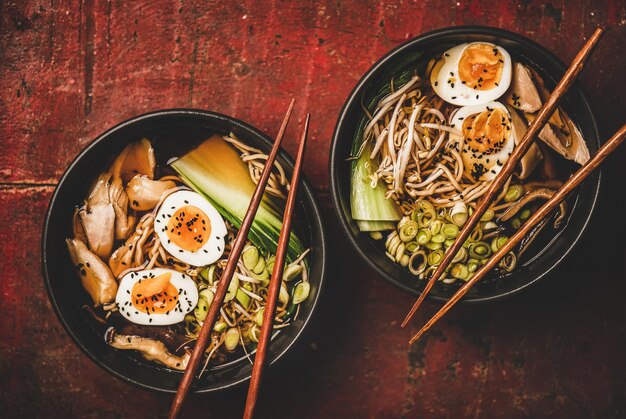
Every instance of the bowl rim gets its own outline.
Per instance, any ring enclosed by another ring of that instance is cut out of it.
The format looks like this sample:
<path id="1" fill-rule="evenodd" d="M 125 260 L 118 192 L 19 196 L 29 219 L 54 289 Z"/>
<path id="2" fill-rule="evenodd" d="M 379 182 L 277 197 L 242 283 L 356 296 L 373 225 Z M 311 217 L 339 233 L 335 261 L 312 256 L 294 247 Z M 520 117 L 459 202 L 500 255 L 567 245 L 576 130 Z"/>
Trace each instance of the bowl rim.
<path id="1" fill-rule="evenodd" d="M 340 132 L 348 117 L 348 111 L 359 100 L 358 96 L 378 71 L 386 65 L 388 61 L 402 55 L 416 44 L 435 40 L 439 37 L 453 35 L 478 35 L 495 36 L 507 39 L 533 49 L 550 61 L 564 73 L 567 68 L 563 62 L 549 50 L 535 41 L 520 34 L 496 27 L 477 25 L 464 25 L 439 28 L 416 36 L 404 42 L 387 52 L 368 69 L 354 86 L 344 103 L 339 114 L 332 137 L 329 156 L 329 171 L 331 196 L 334 210 L 344 234 L 361 258 L 383 279 L 406 292 L 415 296 L 419 296 L 421 292 L 397 280 L 370 258 L 365 250 L 360 247 L 347 219 L 342 210 L 337 161 L 341 158 L 338 148 L 341 141 Z M 597 177 L 588 212 L 581 221 L 579 231 L 572 236 L 571 243 L 565 246 L 563 253 L 556 257 L 553 264 L 530 280 L 513 289 L 488 296 L 463 297 L 459 302 L 466 303 L 483 303 L 500 300 L 518 293 L 536 283 L 555 269 L 571 252 L 585 232 L 593 214 L 597 203 L 602 177 L 600 168 L 595 171 Z M 601 142 L 599 134 L 595 115 L 585 92 L 577 79 L 572 87 L 580 92 L 580 101 L 589 112 L 591 125 L 596 138 Z M 448 298 L 428 294 L 428 298 L 435 301 L 446 302 Z"/>
<path id="2" fill-rule="evenodd" d="M 110 136 L 123 129 L 138 122 L 157 118 L 173 116 L 195 116 L 225 122 L 242 130 L 250 133 L 270 148 L 274 142 L 269 136 L 253 126 L 239 119 L 217 112 L 193 108 L 167 108 L 152 111 L 134 116 L 120 122 L 109 128 L 97 136 L 81 149 L 64 171 L 58 182 L 48 203 L 45 215 L 41 239 L 40 255 L 42 267 L 42 276 L 48 297 L 52 307 L 59 321 L 76 346 L 93 362 L 102 369 L 120 380 L 140 388 L 163 393 L 176 393 L 176 389 L 168 389 L 154 385 L 150 385 L 133 379 L 104 363 L 83 344 L 79 335 L 69 325 L 56 299 L 51 286 L 51 274 L 48 269 L 47 250 L 47 244 L 52 210 L 57 200 L 58 196 L 74 167 L 101 142 L 106 142 Z M 310 204 L 311 218 L 308 223 L 313 222 L 320 231 L 319 255 L 320 277 L 317 286 L 317 290 L 311 303 L 311 308 L 308 314 L 302 317 L 303 323 L 292 339 L 288 341 L 283 349 L 277 353 L 275 357 L 269 361 L 269 365 L 273 365 L 281 359 L 300 339 L 315 313 L 323 291 L 327 268 L 327 235 L 320 205 L 313 188 L 304 173 L 301 176 L 301 183 L 298 192 L 303 194 L 302 201 Z M 227 384 L 201 388 L 192 388 L 192 393 L 210 393 L 238 386 L 250 379 L 251 373 L 240 379 Z M 285 160 L 289 170 L 293 170 L 294 162 L 291 156 L 281 147 L 277 156 Z M 170 371 L 176 375 L 182 372 Z"/>

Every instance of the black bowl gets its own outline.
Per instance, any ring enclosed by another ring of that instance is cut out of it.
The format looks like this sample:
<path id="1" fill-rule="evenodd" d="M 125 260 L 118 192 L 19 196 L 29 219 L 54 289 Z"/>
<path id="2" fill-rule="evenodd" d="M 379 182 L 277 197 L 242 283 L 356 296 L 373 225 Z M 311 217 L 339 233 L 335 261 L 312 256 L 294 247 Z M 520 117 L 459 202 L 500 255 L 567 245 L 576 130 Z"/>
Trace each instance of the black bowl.
<path id="1" fill-rule="evenodd" d="M 360 103 L 369 103 L 385 84 L 403 71 L 414 67 L 420 53 L 440 52 L 459 43 L 481 41 L 497 43 L 507 49 L 512 57 L 533 66 L 544 79 L 548 88 L 553 88 L 566 71 L 566 66 L 544 47 L 520 35 L 496 28 L 477 26 L 445 28 L 424 34 L 405 43 L 390 52 L 373 65 L 358 82 L 344 105 L 337 122 L 332 141 L 329 164 L 332 198 L 343 230 L 361 257 L 382 277 L 411 294 L 418 295 L 424 287 L 424 281 L 420 281 L 404 268 L 389 260 L 384 254 L 384 246 L 359 231 L 350 213 L 350 166 L 347 162 L 357 128 L 364 114 Z M 587 225 L 595 205 L 600 186 L 600 175 L 597 171 L 583 183 L 569 200 L 571 210 L 566 225 L 545 241 L 516 271 L 502 278 L 486 279 L 472 288 L 462 300 L 470 302 L 488 301 L 512 294 L 539 280 L 558 265 L 578 241 Z M 579 126 L 592 154 L 597 150 L 600 144 L 595 118 L 588 101 L 580 86 L 576 83 L 567 94 L 562 103 L 572 118 Z M 448 300 L 457 289 L 456 285 L 446 285 L 439 283 L 430 292 L 430 297 L 440 301 Z"/>
<path id="2" fill-rule="evenodd" d="M 81 307 L 88 301 L 72 266 L 64 240 L 69 236 L 73 208 L 85 196 L 90 184 L 98 174 L 107 168 L 111 161 L 127 143 L 146 137 L 153 141 L 157 159 L 161 164 L 170 157 L 161 152 L 169 147 L 202 140 L 214 133 L 232 133 L 253 146 L 269 152 L 273 141 L 260 131 L 236 119 L 216 113 L 187 109 L 175 109 L 159 111 L 135 117 L 112 128 L 101 135 L 82 151 L 65 172 L 52 196 L 43 230 L 42 253 L 44 280 L 51 303 L 66 331 L 83 352 L 102 368 L 116 377 L 144 388 L 166 392 L 175 392 L 183 374 L 145 361 L 133 351 L 119 351 L 105 344 L 101 326 Z M 271 344 L 269 353 L 271 364 L 283 356 L 297 340 L 312 317 L 320 295 L 326 266 L 326 239 L 319 206 L 308 181 L 303 179 L 298 195 L 294 227 L 305 244 L 311 247 L 310 297 L 302 304 L 298 319 L 276 336 Z M 251 375 L 251 363 L 244 357 L 212 368 L 195 385 L 194 392 L 208 392 L 226 388 L 247 381 Z M 277 159 L 290 173 L 293 169 L 293 160 L 281 149 Z"/>

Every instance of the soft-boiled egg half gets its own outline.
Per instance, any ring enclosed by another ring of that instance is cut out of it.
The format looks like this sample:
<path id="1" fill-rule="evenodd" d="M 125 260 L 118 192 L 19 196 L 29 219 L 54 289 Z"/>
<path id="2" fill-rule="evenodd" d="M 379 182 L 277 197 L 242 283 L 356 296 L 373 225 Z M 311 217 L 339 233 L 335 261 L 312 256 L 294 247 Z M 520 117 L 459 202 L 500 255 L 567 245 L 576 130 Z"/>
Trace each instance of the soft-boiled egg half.
<path id="1" fill-rule="evenodd" d="M 473 179 L 485 181 L 493 179 L 501 170 L 514 148 L 516 143 L 515 134 L 512 127 L 510 114 L 506 106 L 499 102 L 491 102 L 479 105 L 465 106 L 457 109 L 450 117 L 450 126 L 461 130 L 462 135 L 450 134 L 450 144 L 458 150 L 462 157 L 465 173 Z"/>
<path id="2" fill-rule="evenodd" d="M 186 314 L 194 309 L 198 301 L 198 292 L 196 284 L 188 275 L 174 270 L 162 268 L 153 268 L 155 269 L 144 270 L 128 273 L 121 279 L 116 296 L 116 303 L 120 313 L 131 322 L 142 325 L 166 325 L 175 324 L 183 321 Z"/>
<path id="3" fill-rule="evenodd" d="M 157 211 L 155 222 L 155 230 L 165 250 L 179 260 L 194 266 L 206 266 L 218 260 L 223 254 L 227 232 L 226 226 L 221 216 L 212 204 L 199 194 L 188 190 L 180 190 L 171 194 L 164 199 Z"/>
<path id="4" fill-rule="evenodd" d="M 449 103 L 460 106 L 481 104 L 496 100 L 505 93 L 511 83 L 512 71 L 511 57 L 505 49 L 494 44 L 483 42 L 476 42 L 458 45 L 446 51 L 434 65 L 430 75 L 431 84 L 435 92 L 444 100 Z"/>

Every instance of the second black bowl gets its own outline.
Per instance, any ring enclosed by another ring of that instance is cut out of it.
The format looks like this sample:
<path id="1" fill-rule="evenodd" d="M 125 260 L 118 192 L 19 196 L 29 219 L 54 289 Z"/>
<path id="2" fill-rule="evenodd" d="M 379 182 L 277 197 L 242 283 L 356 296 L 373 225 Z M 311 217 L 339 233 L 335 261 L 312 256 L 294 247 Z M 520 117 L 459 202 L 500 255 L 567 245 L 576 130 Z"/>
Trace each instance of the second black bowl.
<path id="1" fill-rule="evenodd" d="M 406 269 L 388 259 L 381 243 L 373 240 L 366 234 L 360 233 L 350 211 L 350 164 L 346 160 L 350 155 L 352 144 L 360 122 L 364 116 L 361 103 L 370 103 L 374 96 L 393 78 L 405 71 L 414 68 L 421 55 L 440 53 L 455 45 L 468 42 L 485 41 L 503 46 L 513 57 L 530 65 L 541 74 L 549 89 L 554 87 L 566 71 L 566 66 L 544 47 L 520 35 L 497 28 L 473 26 L 440 29 L 417 37 L 401 45 L 387 54 L 371 67 L 357 84 L 345 103 L 338 119 L 332 141 L 329 164 L 332 198 L 343 231 L 362 258 L 382 277 L 411 294 L 418 295 L 424 287 L 425 281 L 420 281 Z M 589 177 L 569 200 L 571 209 L 566 225 L 557 232 L 513 273 L 503 278 L 482 281 L 468 292 L 463 301 L 487 301 L 515 293 L 540 279 L 557 266 L 571 250 L 580 238 L 588 223 L 595 205 L 600 185 L 600 175 L 598 171 Z M 574 121 L 578 124 L 592 154 L 599 148 L 600 144 L 595 118 L 588 101 L 580 86 L 576 83 L 567 94 L 562 103 Z M 459 287 L 453 284 L 448 286 L 439 283 L 432 290 L 429 295 L 436 300 L 448 300 Z"/>

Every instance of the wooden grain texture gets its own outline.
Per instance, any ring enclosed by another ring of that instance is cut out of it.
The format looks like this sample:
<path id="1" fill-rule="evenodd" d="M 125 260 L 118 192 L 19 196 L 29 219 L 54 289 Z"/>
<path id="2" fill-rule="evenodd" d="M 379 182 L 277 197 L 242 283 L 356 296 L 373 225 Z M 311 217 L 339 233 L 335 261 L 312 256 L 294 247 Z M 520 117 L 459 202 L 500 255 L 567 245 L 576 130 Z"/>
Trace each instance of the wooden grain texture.
<path id="1" fill-rule="evenodd" d="M 623 124 L 626 106 L 624 78 L 626 34 L 626 6 L 623 1 L 405 1 L 400 3 L 365 1 L 288 2 L 261 0 L 240 2 L 82 0 L 0 1 L 0 295 L 3 316 L 0 325 L 0 417 L 165 417 L 171 399 L 123 384 L 95 366 L 72 344 L 52 312 L 42 285 L 39 256 L 42 218 L 56 181 L 76 154 L 99 133 L 125 118 L 154 109 L 192 106 L 227 113 L 252 123 L 274 137 L 284 106 L 294 94 L 299 101 L 285 145 L 294 154 L 298 128 L 308 110 L 313 117 L 304 169 L 323 201 L 331 240 L 331 268 L 319 315 L 301 343 L 279 367 L 268 370 L 268 394 L 282 394 L 281 398 L 260 398 L 259 417 L 598 417 L 626 416 L 626 304 L 626 280 L 621 263 L 626 253 L 623 207 L 617 201 L 623 194 L 625 151 L 612 158 L 603 174 L 603 192 L 594 221 L 572 256 L 549 278 L 521 295 L 500 303 L 457 307 L 412 348 L 405 343 L 440 305 L 426 302 L 412 326 L 402 331 L 398 324 L 413 300 L 366 269 L 339 233 L 328 195 L 327 150 L 338 112 L 356 81 L 380 56 L 403 41 L 431 29 L 460 24 L 486 24 L 514 30 L 550 48 L 566 63 L 572 59 L 585 36 L 601 23 L 608 31 L 580 79 L 597 112 L 605 138 Z M 246 387 L 215 395 L 190 397 L 185 417 L 237 417 L 242 414 Z"/>

